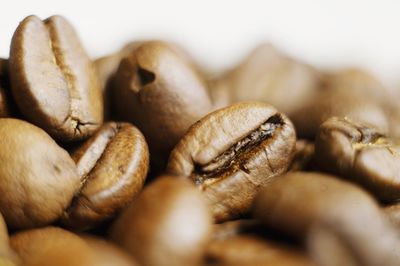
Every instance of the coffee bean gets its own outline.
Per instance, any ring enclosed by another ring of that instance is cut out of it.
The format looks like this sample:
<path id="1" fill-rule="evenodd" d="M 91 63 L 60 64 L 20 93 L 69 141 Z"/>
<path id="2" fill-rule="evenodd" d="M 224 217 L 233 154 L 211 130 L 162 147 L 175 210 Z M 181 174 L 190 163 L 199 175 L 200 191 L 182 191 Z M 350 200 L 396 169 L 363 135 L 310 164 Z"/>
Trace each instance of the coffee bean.
<path id="1" fill-rule="evenodd" d="M 193 125 L 190 128 L 171 153 L 168 165 L 167 171 L 171 173 L 189 177 L 200 189 L 210 205 L 216 221 L 223 221 L 237 217 L 247 212 L 256 193 L 261 187 L 269 182 L 275 177 L 285 172 L 288 168 L 294 154 L 295 142 L 296 138 L 294 128 L 289 120 L 270 105 L 254 102 L 246 102 L 232 105 L 209 114 Z"/>
<path id="2" fill-rule="evenodd" d="M 174 48 L 164 42 L 152 41 L 143 43 L 128 56 L 122 60 L 115 77 L 114 98 L 114 106 L 118 115 L 124 120 L 131 121 L 142 131 L 149 143 L 150 149 L 154 155 L 160 157 L 159 161 L 165 159 L 173 147 L 179 140 L 191 124 L 206 114 L 211 110 L 211 103 L 203 80 L 189 60 Z"/>
<path id="3" fill-rule="evenodd" d="M 371 97 L 368 95 L 374 95 L 385 92 L 379 83 L 374 81 L 369 75 L 359 71 L 350 70 L 337 73 L 326 74 L 323 79 L 322 84 L 317 92 L 315 96 L 311 97 L 295 112 L 290 117 L 293 121 L 299 137 L 314 139 L 320 125 L 332 116 L 345 117 L 373 126 L 384 132 L 388 132 L 389 128 L 389 122 L 384 108 L 382 105 L 383 100 L 382 97 Z"/>
<path id="4" fill-rule="evenodd" d="M 28 120 L 42 128 L 58 140 L 64 141 L 79 140 L 92 134 L 102 122 L 103 116 L 103 106 L 102 97 L 93 65 L 83 48 L 73 28 L 63 17 L 53 16 L 42 22 L 37 16 L 29 16 L 22 21 L 15 32 L 11 43 L 10 60 L 10 75 L 13 95 L 20 110 Z"/>
<path id="5" fill-rule="evenodd" d="M 158 178 L 146 188 L 140 195 L 116 220 L 111 229 L 110 235 L 111 239 L 131 253 L 141 265 L 199 265 L 201 261 L 208 240 L 211 229 L 211 218 L 207 207 L 200 194 L 192 184 L 183 178 L 172 176 L 163 176 Z"/>
<path id="6" fill-rule="evenodd" d="M 293 113 L 300 109 L 309 98 L 313 97 L 319 86 L 319 73 L 312 67 L 290 58 L 274 47 L 270 44 L 262 44 L 255 48 L 240 64 L 230 71 L 225 74 L 214 82 L 210 91 L 214 104 L 220 107 L 224 107 L 228 104 L 236 102 L 253 100 L 266 102 L 276 107 L 276 108 L 290 117 Z"/>
<path id="7" fill-rule="evenodd" d="M 386 262 L 398 261 L 400 253 L 398 247 L 400 239 L 398 234 L 385 218 L 378 205 L 370 195 L 353 184 L 340 180 L 332 176 L 319 173 L 291 172 L 277 178 L 266 186 L 255 199 L 253 209 L 254 216 L 262 221 L 266 226 L 295 235 L 304 237 L 314 224 L 322 224 L 329 228 L 345 247 L 364 265 L 397 265 L 395 264 L 386 264 Z"/>
<path id="8" fill-rule="evenodd" d="M 78 173 L 81 178 L 82 187 L 70 206 L 64 213 L 62 221 L 65 225 L 78 229 L 83 229 L 91 227 L 112 217 L 120 210 L 133 200 L 140 191 L 144 183 L 147 174 L 149 162 L 149 155 L 147 145 L 143 136 L 137 128 L 128 123 L 120 123 L 110 122 L 103 125 L 98 132 L 84 143 L 76 150 L 72 153 L 72 157 L 77 165 Z"/>
<path id="9" fill-rule="evenodd" d="M 373 127 L 368 126 L 364 124 L 354 122 L 348 119 L 335 118 L 331 118 L 321 125 L 316 140 L 315 157 L 318 164 L 321 168 L 330 172 L 337 174 L 362 185 L 383 201 L 392 201 L 400 199 L 400 146 Z"/>
<path id="10" fill-rule="evenodd" d="M 79 177 L 74 163 L 67 152 L 57 145 L 54 140 L 41 129 L 24 121 L 10 118 L 1 118 L 0 123 L 0 193 L 1 197 L 0 206 L 0 211 L 4 216 L 8 226 L 12 228 L 24 228 L 45 225 L 54 221 L 60 217 L 63 211 L 69 204 L 75 192 L 79 187 Z"/>

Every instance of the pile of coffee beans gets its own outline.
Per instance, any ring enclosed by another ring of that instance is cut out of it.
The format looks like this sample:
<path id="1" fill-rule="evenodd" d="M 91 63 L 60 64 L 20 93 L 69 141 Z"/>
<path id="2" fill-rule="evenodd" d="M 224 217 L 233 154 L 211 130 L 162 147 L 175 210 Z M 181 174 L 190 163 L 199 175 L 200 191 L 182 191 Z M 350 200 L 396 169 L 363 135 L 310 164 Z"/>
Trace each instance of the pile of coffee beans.
<path id="1" fill-rule="evenodd" d="M 0 59 L 0 266 L 22 265 L 35 266 L 105 266 L 154 265 L 189 266 L 193 265 L 354 266 L 400 266 L 400 97 L 365 70 L 355 68 L 330 71 L 318 69 L 289 57 L 269 44 L 260 45 L 240 64 L 222 73 L 212 73 L 202 68 L 181 48 L 174 43 L 152 40 L 131 42 L 113 54 L 96 60 L 89 58 L 73 26 L 62 16 L 53 16 L 44 20 L 30 15 L 18 25 L 11 42 L 9 59 Z"/>

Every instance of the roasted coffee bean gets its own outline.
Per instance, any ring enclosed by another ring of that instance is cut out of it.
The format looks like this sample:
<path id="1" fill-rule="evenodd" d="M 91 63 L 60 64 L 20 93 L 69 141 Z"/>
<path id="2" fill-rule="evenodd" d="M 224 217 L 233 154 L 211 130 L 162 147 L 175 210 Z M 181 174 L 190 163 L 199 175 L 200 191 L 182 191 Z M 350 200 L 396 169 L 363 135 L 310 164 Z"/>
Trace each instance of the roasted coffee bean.
<path id="1" fill-rule="evenodd" d="M 92 134 L 102 122 L 103 116 L 103 105 L 102 96 L 93 65 L 83 48 L 73 28 L 63 17 L 53 16 L 42 22 L 37 16 L 29 16 L 22 21 L 16 30 L 12 39 L 10 55 L 10 75 L 13 95 L 19 108 L 24 116 L 31 122 L 42 128 L 59 141 L 68 141 L 82 139 Z"/>
<path id="2" fill-rule="evenodd" d="M 397 227 L 400 232 L 400 203 L 394 203 L 396 204 L 389 205 L 384 208 L 384 212 L 393 225 Z"/>
<path id="3" fill-rule="evenodd" d="M 53 265 L 68 266 L 74 265 L 77 266 L 96 266 L 97 259 L 94 252 L 84 240 L 78 236 L 68 231 L 55 227 L 44 227 L 46 228 L 35 229 L 19 232 L 10 237 L 11 246 L 16 252 L 22 261 L 22 265 L 27 266 L 55 266 Z"/>
<path id="4" fill-rule="evenodd" d="M 319 86 L 319 75 L 317 71 L 310 66 L 294 60 L 286 56 L 270 44 L 263 44 L 254 49 L 238 66 L 225 74 L 212 85 L 210 91 L 214 104 L 219 107 L 223 107 L 230 103 L 252 100 L 261 101 L 271 104 L 290 117 L 292 113 L 303 107 L 304 103 L 311 97 L 313 97 Z"/>
<path id="5" fill-rule="evenodd" d="M 246 102 L 232 105 L 209 114 L 190 127 L 190 128 L 171 153 L 168 165 L 167 172 L 188 177 L 198 186 L 212 208 L 213 215 L 216 221 L 223 221 L 237 217 L 247 212 L 256 193 L 261 187 L 269 182 L 275 177 L 287 171 L 294 154 L 296 136 L 291 122 L 274 108 L 267 104 L 255 102 Z"/>
<path id="6" fill-rule="evenodd" d="M 337 73 L 326 74 L 318 91 L 314 97 L 310 97 L 299 109 L 290 116 L 295 126 L 299 137 L 308 138 L 314 138 L 321 124 L 332 116 L 345 117 L 373 126 L 386 133 L 389 129 L 389 122 L 384 107 L 382 106 L 383 98 L 378 96 L 370 97 L 370 95 L 384 94 L 384 90 L 379 83 L 375 82 L 373 78 L 366 73 L 360 71 L 348 70 Z"/>
<path id="7" fill-rule="evenodd" d="M 83 235 L 81 236 L 94 252 L 95 254 L 95 266 L 132 266 L 139 265 L 135 261 L 129 254 L 112 243 L 103 239 L 96 237 L 88 235 Z"/>
<path id="8" fill-rule="evenodd" d="M 315 151 L 315 155 L 316 161 L 321 168 L 330 172 L 337 174 L 362 185 L 383 201 L 392 201 L 400 199 L 400 145 L 395 143 L 390 139 L 376 129 L 361 123 L 357 123 L 345 118 L 331 118 L 322 124 L 317 135 Z"/>
<path id="9" fill-rule="evenodd" d="M 291 172 L 277 178 L 266 186 L 258 195 L 254 201 L 253 212 L 254 216 L 262 221 L 266 226 L 295 235 L 304 237 L 314 224 L 325 224 L 335 235 L 345 247 L 349 247 L 349 249 L 358 260 L 362 262 L 361 265 L 398 265 L 390 263 L 400 261 L 399 236 L 383 214 L 377 204 L 371 196 L 360 188 L 352 184 L 329 175 L 319 173 Z"/>
<path id="10" fill-rule="evenodd" d="M 308 170 L 314 166 L 314 161 L 315 147 L 314 143 L 303 139 L 296 141 L 296 145 L 295 154 L 292 162 L 290 167 L 290 171 L 301 171 Z"/>
<path id="11" fill-rule="evenodd" d="M 8 226 L 12 228 L 23 228 L 46 225 L 58 219 L 71 200 L 75 192 L 79 187 L 80 180 L 74 162 L 66 151 L 59 147 L 53 139 L 41 129 L 24 121 L 10 118 L 1 118 L 0 123 L 0 193 L 1 197 L 0 210 L 4 217 Z"/>
<path id="12" fill-rule="evenodd" d="M 65 225 L 78 229 L 84 229 L 95 225 L 114 216 L 120 210 L 133 200 L 136 195 L 140 192 L 147 174 L 149 162 L 149 155 L 147 145 L 143 136 L 137 128 L 128 123 L 120 123 L 110 122 L 103 125 L 96 134 L 86 141 L 76 150 L 72 153 L 72 157 L 77 165 L 78 173 L 81 178 L 82 188 L 75 197 L 70 206 L 64 213 L 62 221 Z"/>
<path id="13" fill-rule="evenodd" d="M 201 195 L 193 185 L 183 178 L 172 176 L 163 176 L 158 178 L 148 186 L 144 190 L 139 196 L 121 215 L 112 226 L 110 234 L 112 240 L 123 247 L 133 255 L 140 265 L 199 265 L 203 256 L 205 246 L 208 242 L 211 229 L 211 218 L 206 204 Z"/>
<path id="14" fill-rule="evenodd" d="M 0 265 L 3 266 L 10 266 L 19 265 L 19 259 L 11 248 L 10 246 L 8 233 L 6 225 L 4 220 L 1 214 L 0 215 Z"/>
<path id="15" fill-rule="evenodd" d="M 189 127 L 193 123 L 211 110 L 211 103 L 203 80 L 189 60 L 174 48 L 163 42 L 153 41 L 143 43 L 128 56 L 122 60 L 116 75 L 113 91 L 114 95 L 114 106 L 118 115 L 124 120 L 133 122 L 144 134 L 155 157 L 166 158 L 171 150 Z"/>

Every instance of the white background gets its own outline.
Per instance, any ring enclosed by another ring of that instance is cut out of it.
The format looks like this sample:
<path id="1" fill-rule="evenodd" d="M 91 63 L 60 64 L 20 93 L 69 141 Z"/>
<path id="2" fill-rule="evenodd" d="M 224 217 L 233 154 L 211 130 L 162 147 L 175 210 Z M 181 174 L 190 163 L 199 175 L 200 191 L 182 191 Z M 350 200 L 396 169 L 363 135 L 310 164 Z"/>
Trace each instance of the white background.
<path id="1" fill-rule="evenodd" d="M 340 1 L 307 0 L 255 1 L 220 1 L 216 0 L 188 1 L 156 1 L 152 0 L 130 1 L 115 0 L 109 1 L 79 0 L 51 1 L 47 0 L 31 1 L 12 1 L 0 0 L 2 4 L 0 16 L 0 57 L 8 57 L 9 45 L 14 29 L 25 16 L 32 14 L 45 18 L 53 14 L 63 14 L 75 26 L 90 55 L 95 58 L 114 51 L 129 41 L 146 38 L 160 38 L 178 42 L 192 54 L 199 63 L 216 70 L 221 70 L 237 62 L 261 41 L 269 41 L 294 56 L 319 67 L 336 67 L 357 65 L 369 68 L 390 84 L 400 84 L 400 1 L 361 1 L 356 0 Z"/>

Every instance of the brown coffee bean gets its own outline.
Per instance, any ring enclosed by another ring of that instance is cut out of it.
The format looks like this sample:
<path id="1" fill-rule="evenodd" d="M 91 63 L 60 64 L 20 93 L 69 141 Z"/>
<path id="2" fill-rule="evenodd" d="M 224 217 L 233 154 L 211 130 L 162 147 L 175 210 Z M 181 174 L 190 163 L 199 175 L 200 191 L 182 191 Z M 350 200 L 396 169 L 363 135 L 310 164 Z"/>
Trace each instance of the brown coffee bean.
<path id="1" fill-rule="evenodd" d="M 257 47 L 236 67 L 219 78 L 214 84 L 210 90 L 214 105 L 220 107 L 224 107 L 228 104 L 241 101 L 253 100 L 266 102 L 276 107 L 276 108 L 290 117 L 292 113 L 303 107 L 304 103 L 316 93 L 319 83 L 319 75 L 316 70 L 307 65 L 289 58 L 270 44 L 262 44 Z"/>
<path id="2" fill-rule="evenodd" d="M 211 228 L 211 218 L 207 207 L 199 191 L 188 181 L 178 177 L 172 176 L 164 176 L 158 178 L 146 188 L 139 196 L 121 215 L 112 226 L 110 234 L 112 240 L 123 247 L 133 255 L 141 265 L 199 265 L 201 261 L 206 245 L 208 241 Z"/>
<path id="3" fill-rule="evenodd" d="M 400 145 L 395 143 L 390 139 L 376 129 L 364 124 L 354 122 L 348 119 L 332 118 L 322 124 L 317 135 L 315 153 L 315 157 L 319 167 L 330 172 L 337 174 L 362 185 L 383 201 L 392 201 L 400 199 Z"/>
<path id="4" fill-rule="evenodd" d="M 66 225 L 78 229 L 83 229 L 91 227 L 114 216 L 120 210 L 129 204 L 142 188 L 148 171 L 149 161 L 149 154 L 146 142 L 143 136 L 137 128 L 128 123 L 120 123 L 110 122 L 103 125 L 96 134 L 86 141 L 76 150 L 72 153 L 72 157 L 77 165 L 78 173 L 81 178 L 82 188 L 73 200 L 71 205 L 65 212 L 61 221 Z"/>
<path id="5" fill-rule="evenodd" d="M 269 182 L 275 177 L 285 172 L 288 168 L 294 154 L 295 142 L 295 132 L 291 122 L 283 115 L 270 105 L 256 102 L 246 102 L 232 105 L 209 114 L 190 127 L 185 135 L 170 154 L 167 171 L 171 173 L 189 177 L 200 189 L 212 208 L 213 215 L 216 221 L 222 221 L 237 217 L 247 212 L 256 193 L 261 187 Z"/>
<path id="6" fill-rule="evenodd" d="M 0 123 L 0 193 L 1 197 L 0 206 L 0 211 L 4 216 L 8 226 L 12 228 L 24 228 L 45 225 L 51 223 L 61 216 L 62 212 L 69 204 L 75 192 L 79 187 L 79 178 L 75 164 L 67 152 L 57 145 L 55 141 L 41 129 L 24 121 L 10 118 L 1 118 Z"/>
<path id="7" fill-rule="evenodd" d="M 320 125 L 332 116 L 345 117 L 373 126 L 384 132 L 388 132 L 389 124 L 385 110 L 382 104 L 383 100 L 382 97 L 370 97 L 370 95 L 383 94 L 384 90 L 379 83 L 374 81 L 368 74 L 361 71 L 350 70 L 346 70 L 338 73 L 327 74 L 324 76 L 323 83 L 314 97 L 312 97 L 290 116 L 296 128 L 299 137 L 308 138 L 314 138 Z"/>
<path id="8" fill-rule="evenodd" d="M 42 128 L 58 140 L 67 141 L 82 139 L 92 134 L 102 122 L 103 116 L 103 103 L 101 93 L 93 65 L 83 48 L 72 26 L 62 16 L 53 16 L 42 22 L 37 16 L 29 16 L 21 22 L 14 34 L 11 45 L 10 58 L 10 73 L 13 95 L 20 110 L 28 120 Z"/>
<path id="9" fill-rule="evenodd" d="M 95 254 L 88 244 L 80 237 L 68 231 L 54 227 L 44 227 L 46 228 L 34 229 L 20 232 L 11 236 L 10 242 L 12 247 L 20 257 L 24 266 L 52 266 L 56 265 L 65 266 L 69 266 L 73 265 L 80 266 L 97 266 L 96 262 L 97 260 Z"/>
<path id="10" fill-rule="evenodd" d="M 173 47 L 165 43 L 157 41 L 143 42 L 133 53 L 122 60 L 115 77 L 114 90 L 114 105 L 116 112 L 122 119 L 133 122 L 143 133 L 148 141 L 151 150 L 155 156 L 159 156 L 161 160 L 166 158 L 173 147 L 179 140 L 191 124 L 206 114 L 211 110 L 211 104 L 204 82 L 190 61 Z"/>
<path id="11" fill-rule="evenodd" d="M 333 176 L 318 173 L 290 172 L 276 179 L 270 183 L 259 193 L 254 202 L 253 211 L 254 216 L 261 220 L 266 226 L 298 236 L 305 236 L 312 226 L 320 223 L 328 227 L 335 235 L 352 253 L 363 265 L 397 265 L 384 263 L 398 260 L 400 253 L 399 247 L 400 239 L 391 225 L 385 218 L 378 205 L 370 195 L 355 185 L 338 179 Z"/>
<path id="12" fill-rule="evenodd" d="M 6 225 L 4 220 L 1 214 L 0 215 L 0 265 L 3 266 L 10 266 L 19 265 L 20 262 L 18 258 L 10 246 L 8 233 Z"/>
<path id="13" fill-rule="evenodd" d="M 95 264 L 93 265 L 100 266 L 133 266 L 138 265 L 132 257 L 127 253 L 112 243 L 103 239 L 96 237 L 88 235 L 83 235 L 81 236 L 94 252 L 95 254 Z"/>

